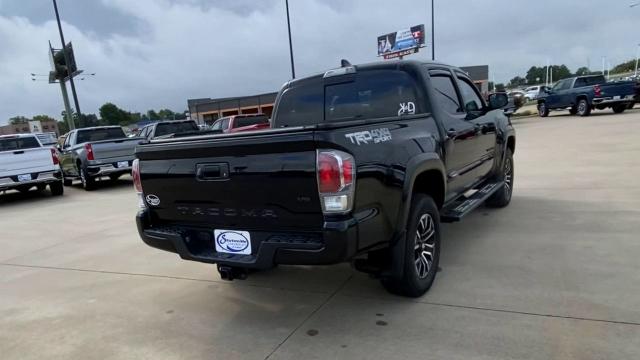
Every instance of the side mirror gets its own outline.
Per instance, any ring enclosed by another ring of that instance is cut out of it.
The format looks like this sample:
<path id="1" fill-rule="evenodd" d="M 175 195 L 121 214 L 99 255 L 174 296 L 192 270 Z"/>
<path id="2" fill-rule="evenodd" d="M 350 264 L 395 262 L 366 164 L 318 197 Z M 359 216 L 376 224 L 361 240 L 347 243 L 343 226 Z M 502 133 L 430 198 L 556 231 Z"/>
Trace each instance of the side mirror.
<path id="1" fill-rule="evenodd" d="M 500 109 L 508 105 L 509 101 L 507 94 L 503 93 L 494 93 L 489 95 L 489 105 L 491 109 Z"/>

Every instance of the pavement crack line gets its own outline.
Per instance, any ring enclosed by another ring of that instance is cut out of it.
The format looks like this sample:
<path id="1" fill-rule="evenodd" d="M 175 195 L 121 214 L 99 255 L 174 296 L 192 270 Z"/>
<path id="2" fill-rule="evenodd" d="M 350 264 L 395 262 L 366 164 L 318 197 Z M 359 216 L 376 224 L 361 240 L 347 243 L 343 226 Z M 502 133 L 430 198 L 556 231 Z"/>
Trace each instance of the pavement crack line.
<path id="1" fill-rule="evenodd" d="M 348 278 L 343 281 L 336 289 L 333 293 L 332 293 L 315 309 L 307 316 L 302 320 L 298 326 L 294 328 L 292 332 L 283 339 L 264 359 L 267 360 L 277 351 L 278 351 L 283 344 L 288 341 L 290 337 L 294 334 L 310 319 L 330 302 L 346 285 L 354 276 L 353 274 L 350 274 Z"/>
<path id="2" fill-rule="evenodd" d="M 118 275 L 131 276 L 146 277 L 162 279 L 180 280 L 200 282 L 211 283 L 225 285 L 229 285 L 258 288 L 262 289 L 275 290 L 290 291 L 314 294 L 324 295 L 328 292 L 310 290 L 294 289 L 282 287 L 266 286 L 249 283 L 243 283 L 239 281 L 232 282 L 223 280 L 214 280 L 183 277 L 176 276 L 125 272 L 98 270 L 61 267 L 47 266 L 31 265 L 10 263 L 0 262 L 0 266 L 6 266 L 28 268 L 49 270 L 68 271 L 82 272 L 102 274 Z"/>
<path id="3" fill-rule="evenodd" d="M 622 321 L 591 318 L 566 315 L 548 314 L 522 311 L 484 307 L 453 304 L 405 299 L 405 301 L 422 304 L 443 307 L 472 310 L 476 310 L 494 312 L 510 314 L 530 316 L 554 318 L 580 321 L 584 321 L 606 323 L 620 325 L 640 326 L 640 323 L 636 322 Z M 351 294 L 342 294 L 341 296 L 364 299 L 374 300 L 386 302 L 392 302 L 389 300 L 383 299 L 371 296 L 366 296 Z"/>

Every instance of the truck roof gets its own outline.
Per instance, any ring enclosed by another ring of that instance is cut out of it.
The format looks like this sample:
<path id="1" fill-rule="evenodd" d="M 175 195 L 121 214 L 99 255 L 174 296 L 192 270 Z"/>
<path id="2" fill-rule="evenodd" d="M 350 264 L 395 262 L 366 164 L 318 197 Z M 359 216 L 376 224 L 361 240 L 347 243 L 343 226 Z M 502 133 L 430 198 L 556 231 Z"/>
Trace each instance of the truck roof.
<path id="1" fill-rule="evenodd" d="M 401 60 L 392 60 L 390 61 L 379 61 L 361 64 L 351 65 L 357 70 L 367 70 L 390 69 L 396 68 L 401 65 L 412 67 L 419 67 L 425 65 L 434 65 L 460 71 L 464 73 L 464 71 L 457 67 L 434 61 Z M 309 80 L 323 77 L 328 71 L 324 72 L 318 73 L 305 77 L 294 79 L 287 82 L 284 86 L 288 87 L 291 85 Z M 342 69 L 340 67 L 327 70 L 327 71 Z"/>
<path id="2" fill-rule="evenodd" d="M 34 137 L 38 137 L 33 133 L 26 133 L 24 134 L 16 134 L 0 135 L 0 139 L 11 138 L 17 138 Z"/>
<path id="3" fill-rule="evenodd" d="M 123 128 L 120 126 L 115 125 L 112 125 L 108 126 L 101 126 L 87 127 L 75 129 L 78 130 L 93 130 L 100 129 L 117 128 Z"/>

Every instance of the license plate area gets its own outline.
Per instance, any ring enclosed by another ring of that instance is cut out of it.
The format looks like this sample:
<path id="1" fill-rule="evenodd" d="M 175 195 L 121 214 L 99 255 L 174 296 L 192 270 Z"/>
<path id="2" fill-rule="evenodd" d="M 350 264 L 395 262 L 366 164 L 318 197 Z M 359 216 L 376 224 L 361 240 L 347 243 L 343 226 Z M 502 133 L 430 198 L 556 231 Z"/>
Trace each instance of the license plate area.
<path id="1" fill-rule="evenodd" d="M 17 176 L 19 182 L 31 181 L 32 179 L 32 178 L 31 174 L 22 174 Z"/>
<path id="2" fill-rule="evenodd" d="M 247 231 L 216 229 L 214 232 L 214 242 L 216 251 L 222 253 L 235 254 L 250 255 L 252 250 L 250 233 Z"/>
<path id="3" fill-rule="evenodd" d="M 129 167 L 129 162 L 127 161 L 118 161 L 117 164 L 117 168 L 125 168 Z"/>

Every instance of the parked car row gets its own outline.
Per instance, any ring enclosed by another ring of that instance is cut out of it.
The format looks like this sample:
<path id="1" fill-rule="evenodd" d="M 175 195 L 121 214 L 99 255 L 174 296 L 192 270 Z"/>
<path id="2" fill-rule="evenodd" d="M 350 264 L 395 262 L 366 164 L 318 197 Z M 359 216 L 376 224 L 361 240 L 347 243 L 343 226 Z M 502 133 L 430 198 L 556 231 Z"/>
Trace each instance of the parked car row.
<path id="1" fill-rule="evenodd" d="M 79 180 L 85 190 L 94 190 L 97 179 L 108 178 L 114 181 L 123 175 L 131 173 L 136 147 L 141 143 L 155 139 L 172 138 L 194 135 L 254 131 L 269 128 L 270 124 L 268 117 L 262 114 L 248 114 L 221 118 L 210 127 L 200 128 L 194 120 L 160 121 L 145 126 L 131 137 L 127 136 L 120 126 L 102 126 L 76 129 L 62 136 L 58 145 L 51 134 L 40 133 L 0 136 L 0 191 L 14 189 L 24 193 L 34 188 L 42 190 L 49 186 L 53 195 L 63 195 L 63 186 L 70 186 L 74 180 Z"/>

